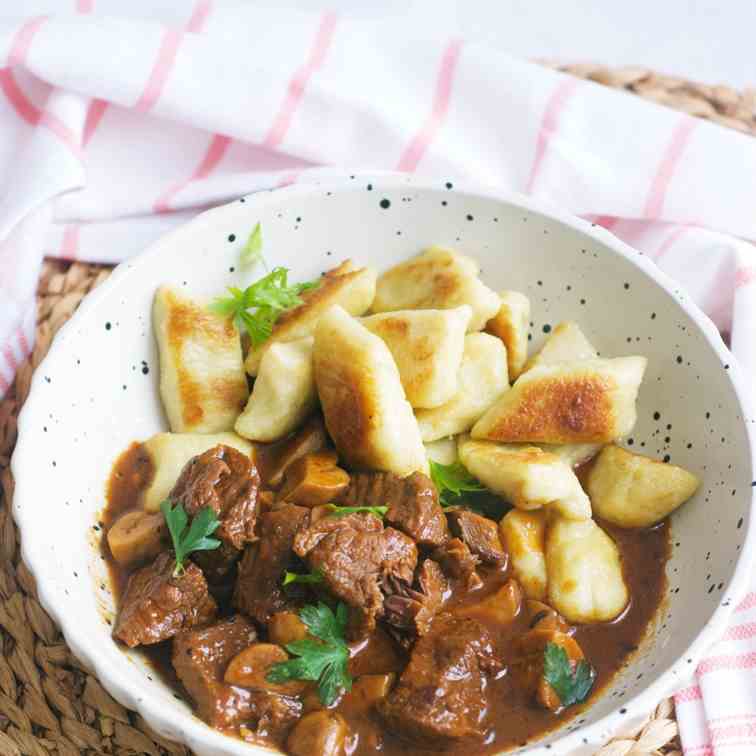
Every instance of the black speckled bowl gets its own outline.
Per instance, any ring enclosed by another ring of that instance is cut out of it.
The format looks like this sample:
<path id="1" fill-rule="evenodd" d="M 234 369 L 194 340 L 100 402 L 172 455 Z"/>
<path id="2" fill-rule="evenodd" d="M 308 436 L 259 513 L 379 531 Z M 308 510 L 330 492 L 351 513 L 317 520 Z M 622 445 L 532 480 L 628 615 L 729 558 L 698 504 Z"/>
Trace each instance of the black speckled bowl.
<path id="1" fill-rule="evenodd" d="M 109 637 L 113 605 L 103 564 L 93 543 L 98 539 L 97 514 L 104 502 L 104 487 L 113 459 L 131 442 L 166 428 L 157 390 L 157 357 L 149 323 L 152 298 L 158 283 L 171 283 L 199 295 L 217 295 L 228 285 L 245 285 L 253 275 L 236 269 L 240 248 L 256 221 L 263 224 L 267 261 L 291 268 L 296 279 L 309 279 L 347 257 L 382 269 L 432 244 L 449 245 L 480 260 L 484 280 L 493 288 L 524 290 L 533 302 L 532 347 L 561 319 L 576 320 L 604 356 L 644 354 L 650 362 L 639 400 L 639 419 L 632 437 L 633 448 L 682 464 L 703 478 L 699 494 L 672 517 L 674 550 L 669 565 L 669 599 L 637 658 L 588 712 L 528 751 L 554 754 L 589 753 L 687 679 L 701 653 L 719 636 L 734 606 L 746 589 L 754 552 L 752 506 L 754 473 L 753 444 L 745 408 L 745 384 L 713 325 L 675 284 L 638 253 L 602 229 L 528 199 L 456 187 L 442 181 L 424 182 L 396 175 L 326 179 L 323 183 L 260 193 L 206 213 L 161 240 L 119 269 L 83 303 L 36 373 L 32 393 L 21 416 L 13 470 L 17 483 L 13 510 L 22 533 L 24 558 L 37 578 L 41 602 L 61 626 L 73 651 L 95 671 L 107 689 L 124 705 L 137 709 L 160 734 L 186 743 L 200 754 L 248 754 L 265 751 L 215 733 L 191 715 L 189 707 L 152 675 L 138 654 L 124 653 Z"/>

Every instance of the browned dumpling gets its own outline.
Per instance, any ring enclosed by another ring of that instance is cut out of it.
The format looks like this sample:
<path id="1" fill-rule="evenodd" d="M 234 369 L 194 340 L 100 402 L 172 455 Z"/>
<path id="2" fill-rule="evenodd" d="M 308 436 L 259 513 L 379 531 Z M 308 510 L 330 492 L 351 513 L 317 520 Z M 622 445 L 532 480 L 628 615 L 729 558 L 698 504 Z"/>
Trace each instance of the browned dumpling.
<path id="1" fill-rule="evenodd" d="M 372 307 L 373 313 L 407 309 L 444 309 L 455 308 L 466 304 L 472 308 L 472 316 L 468 325 L 468 331 L 480 331 L 497 312 L 500 305 L 498 296 L 478 279 L 479 266 L 476 261 L 451 250 L 438 247 L 431 247 L 420 254 L 389 269 L 378 278 L 375 300 Z"/>
<path id="2" fill-rule="evenodd" d="M 507 290 L 500 292 L 500 303 L 498 312 L 486 325 L 486 331 L 502 340 L 507 350 L 508 367 L 510 380 L 514 381 L 519 377 L 527 360 L 528 350 L 528 337 L 530 314 L 530 300 L 520 292 Z"/>
<path id="3" fill-rule="evenodd" d="M 536 367 L 522 374 L 516 382 L 474 426 L 471 435 L 475 438 L 506 442 L 523 442 L 557 444 L 610 442 L 630 432 L 636 421 L 636 399 L 647 361 L 644 357 L 625 357 L 610 360 L 604 359 L 564 362 Z"/>
<path id="4" fill-rule="evenodd" d="M 339 306 L 333 306 L 319 321 L 315 331 L 313 358 L 315 380 L 327 428 L 342 459 L 348 467 L 389 471 L 403 476 L 415 471 L 427 472 L 428 465 L 417 422 L 407 401 L 393 357 L 384 342 Z"/>
<path id="5" fill-rule="evenodd" d="M 153 307 L 153 325 L 160 356 L 160 394 L 171 430 L 180 433 L 214 433 L 232 430 L 237 417 L 245 405 L 249 392 L 243 367 L 240 335 L 232 320 L 212 313 L 205 307 L 169 287 L 158 288 Z"/>
<path id="6" fill-rule="evenodd" d="M 537 366 L 567 361 L 590 360 L 598 357 L 596 350 L 576 323 L 572 321 L 564 321 L 555 326 L 539 352 L 529 359 L 525 366 L 525 371 Z"/>
<path id="7" fill-rule="evenodd" d="M 321 277 L 316 288 L 304 292 L 301 296 L 303 303 L 281 314 L 274 326 L 271 336 L 262 344 L 251 349 L 246 357 L 245 368 L 250 375 L 257 375 L 263 354 L 275 343 L 292 341 L 307 337 L 312 335 L 320 317 L 333 305 L 340 305 L 351 315 L 361 315 L 368 311 L 375 295 L 376 273 L 372 268 L 355 269 L 351 262 L 347 260 Z"/>

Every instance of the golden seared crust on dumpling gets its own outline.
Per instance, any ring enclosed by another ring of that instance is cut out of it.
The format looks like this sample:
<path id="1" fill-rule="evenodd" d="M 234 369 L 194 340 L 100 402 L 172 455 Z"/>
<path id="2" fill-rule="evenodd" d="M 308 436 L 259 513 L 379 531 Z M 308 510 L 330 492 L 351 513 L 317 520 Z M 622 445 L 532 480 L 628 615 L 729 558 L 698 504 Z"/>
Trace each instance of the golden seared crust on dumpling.
<path id="1" fill-rule="evenodd" d="M 375 298 L 371 309 L 375 313 L 407 309 L 450 309 L 466 304 L 472 308 L 472 314 L 467 331 L 481 331 L 488 320 L 495 315 L 499 308 L 499 297 L 478 279 L 479 266 L 473 259 L 439 247 L 431 247 L 417 256 L 395 266 L 382 274 L 378 279 Z"/>
<path id="2" fill-rule="evenodd" d="M 416 415 L 424 443 L 468 431 L 473 425 L 500 396 L 509 389 L 506 354 L 506 350 L 501 341 L 486 333 L 474 333 L 466 335 L 463 355 L 457 379 L 457 391 L 449 401 L 438 407 L 430 409 L 417 409 Z"/>
<path id="3" fill-rule="evenodd" d="M 502 340 L 507 350 L 508 364 L 510 380 L 515 381 L 522 371 L 528 357 L 528 335 L 530 315 L 530 301 L 525 295 L 519 292 L 506 290 L 501 292 L 499 309 L 495 316 L 489 320 L 485 327 L 486 331 Z"/>
<path id="4" fill-rule="evenodd" d="M 403 476 L 415 471 L 427 472 L 428 465 L 418 426 L 404 392 L 396 365 L 390 351 L 383 341 L 340 307 L 334 305 L 320 320 L 316 328 L 313 355 L 314 375 L 327 429 L 343 461 L 351 468 L 389 471 Z"/>
<path id="5" fill-rule="evenodd" d="M 500 522 L 499 527 L 502 540 L 509 555 L 515 577 L 528 598 L 543 601 L 546 595 L 547 585 L 547 574 L 545 554 L 545 539 L 547 516 L 544 511 L 527 512 L 517 509 L 511 509 Z"/>
<path id="6" fill-rule="evenodd" d="M 248 441 L 231 432 L 212 434 L 185 433 L 163 433 L 157 434 L 144 442 L 144 448 L 151 461 L 154 472 L 152 479 L 144 494 L 144 507 L 149 513 L 158 511 L 161 503 L 168 495 L 187 462 L 194 457 L 220 444 L 235 448 L 248 456 L 252 455 L 253 445 Z"/>
<path id="7" fill-rule="evenodd" d="M 233 429 L 235 420 L 243 408 L 249 393 L 243 366 L 240 335 L 231 318 L 225 318 L 210 312 L 207 308 L 169 287 L 163 285 L 156 293 L 153 308 L 153 325 L 160 356 L 160 394 L 171 430 L 177 432 L 213 433 Z"/>
<path id="8" fill-rule="evenodd" d="M 567 518 L 584 519 L 592 517 L 590 502 L 571 467 L 554 455 L 549 454 L 534 446 L 501 444 L 462 437 L 458 442 L 458 454 L 463 465 L 490 490 L 506 499 L 516 507 L 523 510 L 546 509 Z"/>
<path id="9" fill-rule="evenodd" d="M 523 373 L 513 386 L 473 427 L 471 435 L 475 438 L 507 442 L 524 442 L 557 444 L 610 442 L 628 433 L 634 426 L 636 419 L 636 399 L 647 361 L 645 357 L 624 357 L 609 360 L 603 359 L 559 363 L 540 366 Z"/>
<path id="10" fill-rule="evenodd" d="M 440 406 L 453 397 L 457 389 L 457 376 L 463 355 L 465 334 L 472 312 L 470 306 L 464 305 L 457 308 L 446 310 L 407 310 L 382 313 L 362 318 L 361 323 L 385 342 L 395 360 L 408 401 L 414 408 L 429 408 Z"/>
<path id="11" fill-rule="evenodd" d="M 602 444 L 579 443 L 577 444 L 538 444 L 543 451 L 553 454 L 558 457 L 572 468 L 574 468 L 592 459 L 602 449 Z"/>
<path id="12" fill-rule="evenodd" d="M 624 582 L 620 554 L 615 542 L 591 519 L 580 521 L 558 518 L 549 525 L 546 541 L 546 561 L 548 577 L 548 603 L 569 621 L 576 623 L 590 623 L 612 621 L 626 608 L 629 598 L 629 592 Z"/>
<path id="13" fill-rule="evenodd" d="M 312 364 L 313 336 L 294 341 L 273 344 L 263 355 L 251 395 L 244 411 L 237 419 L 235 429 L 239 435 L 255 441 L 270 442 L 278 440 L 297 428 L 317 406 L 317 399 Z"/>
<path id="14" fill-rule="evenodd" d="M 292 341 L 312 335 L 319 319 L 332 305 L 339 305 L 352 315 L 361 315 L 368 311 L 375 297 L 376 273 L 372 268 L 355 269 L 348 259 L 321 277 L 318 286 L 301 294 L 302 304 L 284 312 L 275 322 L 271 336 L 262 344 L 250 350 L 245 361 L 246 370 L 251 375 L 257 375 L 262 356 L 273 343 Z"/>
<path id="15" fill-rule="evenodd" d="M 526 371 L 536 366 L 566 361 L 588 360 L 597 358 L 597 352 L 578 325 L 572 321 L 565 321 L 558 324 L 553 330 L 545 342 L 541 350 L 528 360 L 524 369 Z"/>
<path id="16" fill-rule="evenodd" d="M 616 446 L 608 446 L 603 449 L 590 471 L 587 480 L 587 487 L 596 515 L 612 523 L 626 528 L 648 527 L 658 523 L 694 495 L 700 484 L 698 477 L 680 467 L 627 451 Z"/>

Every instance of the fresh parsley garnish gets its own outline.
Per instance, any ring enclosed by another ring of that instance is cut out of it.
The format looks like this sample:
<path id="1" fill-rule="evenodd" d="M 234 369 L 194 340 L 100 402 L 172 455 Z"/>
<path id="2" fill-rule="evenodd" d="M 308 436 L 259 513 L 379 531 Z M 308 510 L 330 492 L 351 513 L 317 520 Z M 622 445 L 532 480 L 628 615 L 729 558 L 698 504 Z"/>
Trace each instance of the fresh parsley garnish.
<path id="1" fill-rule="evenodd" d="M 550 642 L 546 644 L 544 655 L 544 678 L 557 694 L 563 706 L 567 707 L 584 701 L 590 692 L 595 679 L 595 670 L 584 660 L 580 660 L 573 670 L 566 652 L 562 646 Z"/>
<path id="2" fill-rule="evenodd" d="M 220 525 L 214 510 L 209 507 L 204 508 L 194 516 L 190 526 L 188 526 L 188 517 L 183 507 L 180 503 L 173 507 L 170 500 L 164 500 L 161 504 L 161 509 L 171 537 L 175 554 L 175 563 L 174 576 L 177 577 L 184 573 L 184 562 L 188 555 L 196 551 L 211 550 L 218 548 L 221 544 L 220 540 L 210 537 Z"/>
<path id="3" fill-rule="evenodd" d="M 302 574 L 286 571 L 284 577 L 282 584 L 284 587 L 293 583 L 308 584 L 315 584 L 323 582 L 323 574 L 319 570 L 315 570 L 308 574 Z"/>
<path id="4" fill-rule="evenodd" d="M 261 228 L 261 224 L 258 222 L 251 233 L 245 245 L 240 252 L 240 266 L 244 269 L 253 267 L 259 262 L 264 261 L 262 254 L 263 241 Z"/>
<path id="5" fill-rule="evenodd" d="M 464 492 L 480 492 L 486 490 L 484 486 L 470 474 L 460 461 L 450 465 L 446 465 L 430 460 L 430 468 L 431 478 L 437 489 L 442 505 L 447 506 L 453 503 L 453 497 L 458 497 Z"/>
<path id="6" fill-rule="evenodd" d="M 341 517 L 350 514 L 368 512 L 381 519 L 385 516 L 388 510 L 388 506 L 340 506 L 333 504 L 329 504 L 328 506 L 331 516 Z"/>
<path id="7" fill-rule="evenodd" d="M 231 296 L 218 298 L 209 305 L 210 311 L 225 317 L 233 317 L 238 328 L 246 328 L 253 346 L 258 346 L 263 343 L 270 337 L 275 323 L 281 313 L 302 303 L 300 293 L 318 286 L 315 282 L 288 284 L 288 268 L 277 267 L 244 290 L 234 287 L 227 288 Z"/>
<path id="8" fill-rule="evenodd" d="M 345 633 L 348 616 L 347 605 L 339 603 L 335 613 L 324 603 L 320 602 L 316 605 L 307 605 L 300 610 L 299 616 L 311 635 L 319 640 L 305 639 L 286 644 L 286 650 L 298 658 L 275 664 L 269 669 L 266 679 L 273 683 L 283 683 L 290 680 L 309 680 L 318 682 L 318 694 L 321 701 L 325 706 L 330 706 L 337 698 L 341 690 L 351 690 L 352 679 L 348 671 L 349 649 L 345 640 Z"/>

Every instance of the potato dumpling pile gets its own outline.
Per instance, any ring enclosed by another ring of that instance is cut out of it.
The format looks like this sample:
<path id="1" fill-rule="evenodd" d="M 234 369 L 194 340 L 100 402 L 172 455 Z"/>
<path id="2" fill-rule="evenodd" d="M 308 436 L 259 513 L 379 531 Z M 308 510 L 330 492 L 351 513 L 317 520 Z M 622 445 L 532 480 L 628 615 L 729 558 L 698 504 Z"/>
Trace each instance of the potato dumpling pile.
<path id="1" fill-rule="evenodd" d="M 433 247 L 381 274 L 344 262 L 302 294 L 302 303 L 279 316 L 269 337 L 243 354 L 242 338 L 231 321 L 163 286 L 155 298 L 154 323 L 160 354 L 161 394 L 172 432 L 154 437 L 145 445 L 157 471 L 146 498 L 146 509 L 155 511 L 184 462 L 221 441 L 252 454 L 252 442 L 276 442 L 293 432 L 319 407 L 334 445 L 347 468 L 389 471 L 402 476 L 429 469 L 428 455 L 442 453 L 448 462 L 460 461 L 482 484 L 514 507 L 499 523 L 516 575 L 529 599 L 547 600 L 572 623 L 613 620 L 627 606 L 628 596 L 618 548 L 592 516 L 622 528 L 653 527 L 694 494 L 700 481 L 684 469 L 632 453 L 616 445 L 636 424 L 636 400 L 647 362 L 645 356 L 601 357 L 577 324 L 568 321 L 557 325 L 539 352 L 528 356 L 529 299 L 517 290 L 493 291 L 480 280 L 478 263 L 449 249 Z M 579 479 L 574 469 L 590 460 L 590 469 Z M 255 378 L 250 395 L 245 371 Z"/>

